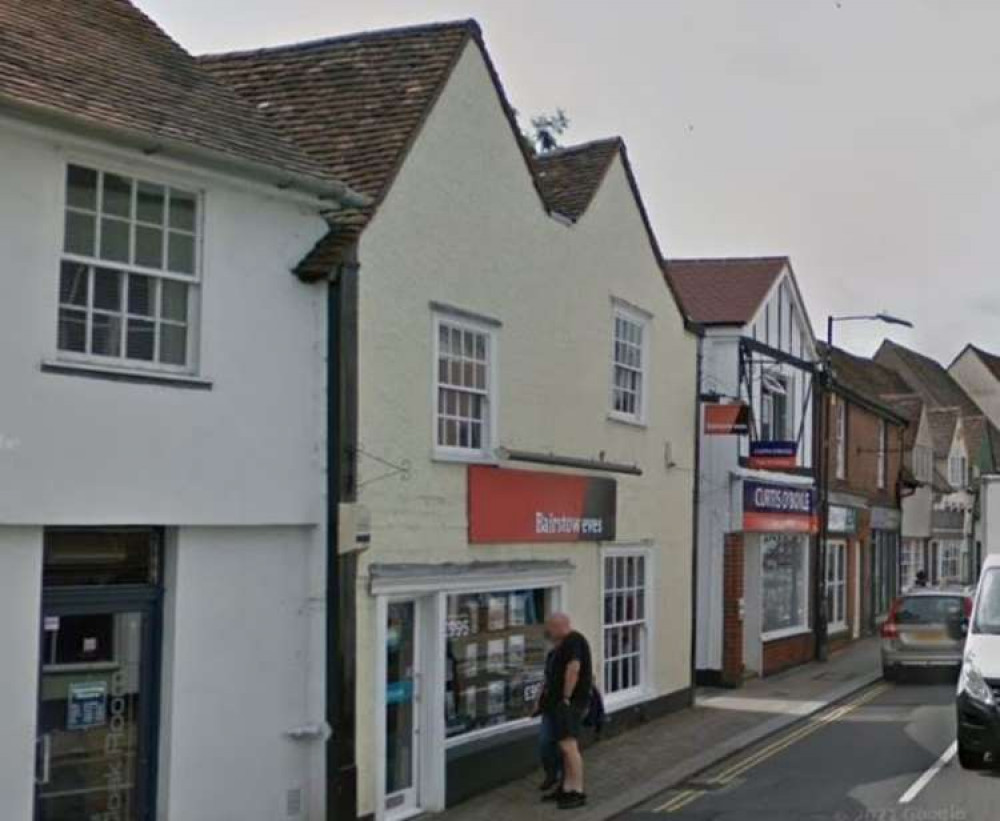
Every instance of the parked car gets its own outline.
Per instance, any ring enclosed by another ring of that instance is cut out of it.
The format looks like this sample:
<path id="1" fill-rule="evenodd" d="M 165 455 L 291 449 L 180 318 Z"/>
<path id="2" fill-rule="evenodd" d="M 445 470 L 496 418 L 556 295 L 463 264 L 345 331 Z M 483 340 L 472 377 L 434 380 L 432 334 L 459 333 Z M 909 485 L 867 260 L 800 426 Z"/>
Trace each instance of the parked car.
<path id="1" fill-rule="evenodd" d="M 962 654 L 965 638 L 962 628 L 963 621 L 971 614 L 972 604 L 971 591 L 966 588 L 913 588 L 894 600 L 881 630 L 881 651 L 883 675 L 888 680 L 896 680 L 904 669 L 918 667 L 953 668 L 957 670 L 962 662 Z"/>
<path id="2" fill-rule="evenodd" d="M 967 635 L 957 693 L 957 748 L 960 764 L 967 769 L 981 769 L 987 764 L 987 755 L 995 761 L 1000 753 L 1000 712 L 997 705 L 1000 700 L 1000 555 L 990 555 L 986 559 L 977 589 L 971 620 L 967 620 L 963 625 Z"/>

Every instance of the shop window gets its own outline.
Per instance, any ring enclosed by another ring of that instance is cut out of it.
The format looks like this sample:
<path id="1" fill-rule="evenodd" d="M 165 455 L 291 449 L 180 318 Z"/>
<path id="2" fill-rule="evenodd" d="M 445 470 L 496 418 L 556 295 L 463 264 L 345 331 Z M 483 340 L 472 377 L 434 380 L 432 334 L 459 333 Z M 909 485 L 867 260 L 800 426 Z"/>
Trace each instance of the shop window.
<path id="1" fill-rule="evenodd" d="M 158 583 L 159 553 L 160 540 L 156 531 L 144 529 L 90 530 L 52 529 L 45 532 L 45 546 L 43 584 L 47 587 L 154 584 Z"/>
<path id="2" fill-rule="evenodd" d="M 827 616 L 830 632 L 846 628 L 847 624 L 846 615 L 846 545 L 842 542 L 827 543 L 826 556 L 826 578 Z"/>
<path id="3" fill-rule="evenodd" d="M 874 529 L 872 545 L 872 588 L 874 611 L 876 615 L 883 615 L 888 612 L 891 602 L 898 590 L 896 569 L 898 560 L 898 535 L 892 532 Z"/>
<path id="4" fill-rule="evenodd" d="M 192 318 L 199 285 L 199 197 L 194 192 L 71 164 L 67 171 L 64 238 L 60 271 L 57 345 L 60 355 L 162 370 L 190 370 L 193 359 L 191 339 Z"/>
<path id="5" fill-rule="evenodd" d="M 494 434 L 491 421 L 494 399 L 494 356 L 495 337 L 491 329 L 468 320 L 439 316 L 436 321 L 437 342 L 436 387 L 436 445 L 439 453 L 480 456 L 492 453 Z"/>
<path id="6" fill-rule="evenodd" d="M 605 552 L 603 587 L 603 672 L 604 692 L 609 696 L 622 695 L 640 691 L 646 686 L 648 641 L 648 608 L 647 593 L 649 585 L 647 556 L 643 551 L 616 551 Z"/>
<path id="7" fill-rule="evenodd" d="M 446 681 L 445 704 L 447 736 L 453 737 L 530 718 L 543 686 L 548 645 L 544 633 L 544 621 L 552 611 L 556 593 L 555 587 L 449 595 L 447 599 L 446 642 Z"/>
<path id="8" fill-rule="evenodd" d="M 646 355 L 646 319 L 636 312 L 617 305 L 614 311 L 614 332 L 612 374 L 612 415 L 632 421 L 642 422 L 644 418 Z"/>
<path id="9" fill-rule="evenodd" d="M 808 537 L 788 534 L 767 534 L 761 536 L 762 588 L 763 609 L 762 630 L 765 640 L 805 630 L 807 626 L 808 600 Z"/>

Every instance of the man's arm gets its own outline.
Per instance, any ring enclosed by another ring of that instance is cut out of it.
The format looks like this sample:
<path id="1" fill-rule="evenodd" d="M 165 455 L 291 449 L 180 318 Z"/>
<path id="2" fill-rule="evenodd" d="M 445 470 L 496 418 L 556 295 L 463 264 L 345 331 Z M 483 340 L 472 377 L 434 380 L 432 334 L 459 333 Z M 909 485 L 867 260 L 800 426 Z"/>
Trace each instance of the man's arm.
<path id="1" fill-rule="evenodd" d="M 574 659 L 567 664 L 565 672 L 563 692 L 563 700 L 568 702 L 571 698 L 578 682 L 581 668 L 580 661 Z"/>

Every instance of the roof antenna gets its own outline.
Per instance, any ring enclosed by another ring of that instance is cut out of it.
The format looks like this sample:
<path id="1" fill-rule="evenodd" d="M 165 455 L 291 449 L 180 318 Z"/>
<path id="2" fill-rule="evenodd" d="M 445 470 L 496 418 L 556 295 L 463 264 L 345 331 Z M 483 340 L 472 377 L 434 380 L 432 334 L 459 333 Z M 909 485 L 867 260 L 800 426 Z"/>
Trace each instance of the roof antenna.
<path id="1" fill-rule="evenodd" d="M 532 118 L 531 123 L 533 130 L 531 138 L 536 145 L 539 153 L 548 153 L 559 147 L 558 138 L 567 131 L 570 125 L 570 121 L 563 108 L 557 108 L 554 114 L 542 114 Z"/>

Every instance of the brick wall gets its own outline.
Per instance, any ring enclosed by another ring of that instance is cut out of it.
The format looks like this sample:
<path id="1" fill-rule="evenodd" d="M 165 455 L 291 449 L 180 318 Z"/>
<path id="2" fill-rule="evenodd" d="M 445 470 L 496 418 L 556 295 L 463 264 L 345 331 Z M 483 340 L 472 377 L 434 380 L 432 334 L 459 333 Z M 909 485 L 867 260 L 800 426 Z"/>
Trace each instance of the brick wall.
<path id="1" fill-rule="evenodd" d="M 808 662 L 814 658 L 814 634 L 808 633 L 767 642 L 763 648 L 763 675 L 767 676 L 797 665 Z"/>
<path id="2" fill-rule="evenodd" d="M 722 677 L 723 683 L 729 686 L 738 686 L 742 683 L 744 670 L 743 653 L 743 621 L 740 611 L 740 602 L 744 596 L 744 541 L 742 533 L 729 533 L 724 538 L 723 619 L 723 664 Z"/>

